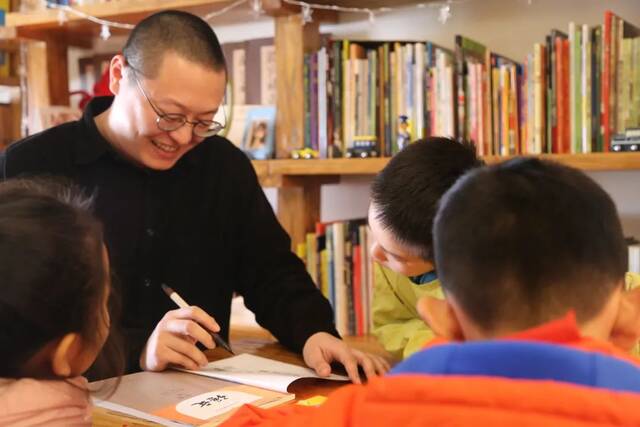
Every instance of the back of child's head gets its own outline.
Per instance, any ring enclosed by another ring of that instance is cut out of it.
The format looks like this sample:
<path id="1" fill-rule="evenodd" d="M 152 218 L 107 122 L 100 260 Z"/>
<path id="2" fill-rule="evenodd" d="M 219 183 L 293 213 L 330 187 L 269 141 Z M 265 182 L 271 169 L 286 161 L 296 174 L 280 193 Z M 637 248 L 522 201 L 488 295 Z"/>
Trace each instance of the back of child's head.
<path id="1" fill-rule="evenodd" d="M 501 330 L 523 330 L 560 317 L 570 310 L 575 310 L 578 322 L 590 320 L 602 309 L 615 289 L 622 283 L 626 269 L 627 255 L 621 226 L 613 200 L 602 188 L 581 171 L 552 162 L 529 158 L 514 160 L 469 172 L 454 185 L 443 198 L 434 223 L 434 244 L 437 268 L 445 293 L 453 299 L 475 325 L 485 332 Z"/>
<path id="2" fill-rule="evenodd" d="M 376 218 L 384 228 L 390 231 L 398 241 L 416 249 L 421 257 L 426 260 L 433 260 L 432 237 L 432 226 L 438 203 L 443 194 L 468 170 L 483 165 L 482 161 L 477 157 L 475 148 L 472 144 L 459 142 L 452 139 L 441 137 L 429 137 L 410 144 L 393 157 L 379 174 L 375 177 L 371 187 L 371 201 L 376 213 Z"/>
<path id="3" fill-rule="evenodd" d="M 90 200 L 72 187 L 40 180 L 11 180 L 0 183 L 0 325 L 0 377 L 51 376 L 52 372 L 28 372 L 26 366 L 39 351 L 69 333 L 77 333 L 86 345 L 95 344 L 98 350 L 105 337 L 96 335 L 107 326 L 109 321 L 104 308 L 110 285 L 108 266 L 105 262 L 101 223 L 90 213 Z"/>

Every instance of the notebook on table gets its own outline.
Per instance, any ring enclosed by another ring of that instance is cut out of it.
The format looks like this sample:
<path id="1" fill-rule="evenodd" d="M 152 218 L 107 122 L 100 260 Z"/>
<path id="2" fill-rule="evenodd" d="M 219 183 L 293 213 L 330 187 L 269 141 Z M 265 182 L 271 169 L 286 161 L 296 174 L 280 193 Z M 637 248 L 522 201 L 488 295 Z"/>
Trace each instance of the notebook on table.
<path id="1" fill-rule="evenodd" d="M 95 398 L 95 405 L 105 410 L 127 415 L 167 426 L 216 426 L 228 418 L 243 404 L 251 404 L 265 409 L 294 400 L 295 395 L 286 391 L 290 386 L 301 380 L 310 378 L 316 380 L 321 379 L 311 369 L 247 354 L 243 354 L 229 358 L 212 362 L 199 371 L 177 370 L 170 370 L 163 372 L 141 372 L 124 376 L 116 392 L 106 399 Z M 327 380 L 348 381 L 347 376 L 331 375 Z M 105 381 L 92 383 L 92 390 L 105 386 Z"/>

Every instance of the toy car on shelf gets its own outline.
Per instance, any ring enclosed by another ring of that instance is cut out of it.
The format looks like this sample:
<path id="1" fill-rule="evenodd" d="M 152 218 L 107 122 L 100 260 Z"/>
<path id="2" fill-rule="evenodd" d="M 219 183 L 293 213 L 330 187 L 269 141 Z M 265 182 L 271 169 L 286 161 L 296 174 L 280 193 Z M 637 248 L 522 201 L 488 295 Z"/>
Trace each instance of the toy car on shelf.
<path id="1" fill-rule="evenodd" d="M 353 140 L 351 147 L 347 148 L 345 155 L 346 158 L 364 158 L 377 157 L 379 156 L 377 140 L 376 136 L 356 136 Z"/>
<path id="2" fill-rule="evenodd" d="M 631 129 L 627 129 L 624 133 L 620 134 L 613 135 L 611 139 L 611 151 L 618 152 L 625 152 L 629 151 L 636 152 L 640 151 L 640 128 L 633 128 Z"/>
<path id="3" fill-rule="evenodd" d="M 291 158 L 294 159 L 317 159 L 319 156 L 317 151 L 310 148 L 302 148 L 304 149 L 299 149 L 291 151 Z"/>

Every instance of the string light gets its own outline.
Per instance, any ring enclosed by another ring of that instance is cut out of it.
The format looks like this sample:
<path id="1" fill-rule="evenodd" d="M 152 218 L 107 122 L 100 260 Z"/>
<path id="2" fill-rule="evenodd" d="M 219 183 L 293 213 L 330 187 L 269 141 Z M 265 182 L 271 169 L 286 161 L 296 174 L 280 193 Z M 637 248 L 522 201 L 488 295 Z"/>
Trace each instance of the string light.
<path id="1" fill-rule="evenodd" d="M 256 17 L 260 16 L 264 14 L 264 10 L 262 6 L 262 1 L 260 0 L 251 0 L 251 6 L 252 12 Z"/>
<path id="2" fill-rule="evenodd" d="M 63 5 L 49 2 L 45 0 L 45 3 L 48 8 L 55 9 L 59 10 L 65 13 L 72 14 L 85 19 L 91 22 L 101 25 L 106 25 L 107 27 L 111 27 L 124 29 L 128 29 L 130 30 L 134 28 L 134 25 L 130 24 L 115 22 L 98 18 L 67 5 Z"/>
<path id="3" fill-rule="evenodd" d="M 238 0 L 233 3 L 219 10 L 211 12 L 203 17 L 203 20 L 208 21 L 212 19 L 227 13 L 233 9 L 234 9 L 248 2 L 250 0 Z"/>
<path id="4" fill-rule="evenodd" d="M 365 14 L 371 24 L 375 23 L 376 15 L 392 12 L 401 8 L 388 6 L 373 8 L 345 7 L 337 5 L 318 4 L 297 0 L 282 0 L 283 3 L 300 7 L 303 23 L 308 23 L 313 21 L 312 15 L 314 10 L 329 10 L 339 12 Z M 96 17 L 71 6 L 54 3 L 49 0 L 41 0 L 48 8 L 58 10 L 58 23 L 63 26 L 68 20 L 68 15 L 74 15 L 94 23 L 101 25 L 100 37 L 106 40 L 111 36 L 111 28 L 130 30 L 134 28 L 133 24 L 112 21 Z M 256 17 L 264 14 L 262 0 L 238 0 L 222 8 L 212 12 L 202 17 L 203 20 L 208 21 L 223 15 L 240 6 L 249 3 L 252 14 Z M 445 25 L 452 16 L 452 4 L 465 3 L 471 0 L 447 0 L 446 2 L 420 3 L 414 6 L 421 9 L 426 8 L 438 8 L 438 21 Z M 532 0 L 527 0 L 531 4 Z"/>
<path id="5" fill-rule="evenodd" d="M 441 6 L 439 10 L 439 12 L 438 21 L 443 24 L 446 24 L 447 22 L 451 17 L 451 4 L 452 3 L 448 2 L 447 3 Z"/>
<path id="6" fill-rule="evenodd" d="M 309 4 L 304 3 L 302 6 L 301 13 L 302 11 L 302 19 L 303 25 L 310 23 L 313 21 L 312 15 L 313 11 Z"/>
<path id="7" fill-rule="evenodd" d="M 383 8 L 374 9 L 368 8 L 348 7 L 344 7 L 336 5 L 329 5 L 310 3 L 302 1 L 294 0 L 282 0 L 284 3 L 292 5 L 302 7 L 303 19 L 304 21 L 304 12 L 305 8 L 321 10 L 330 10 L 340 12 L 357 13 L 366 14 L 369 18 L 370 22 L 372 20 L 371 16 L 373 16 L 377 13 L 383 12 Z M 385 7 L 384 12 L 388 12 L 394 9 L 390 7 Z"/>
<path id="8" fill-rule="evenodd" d="M 104 23 L 101 27 L 100 36 L 101 39 L 106 41 L 107 40 L 111 37 L 111 34 L 109 26 L 105 24 Z"/>

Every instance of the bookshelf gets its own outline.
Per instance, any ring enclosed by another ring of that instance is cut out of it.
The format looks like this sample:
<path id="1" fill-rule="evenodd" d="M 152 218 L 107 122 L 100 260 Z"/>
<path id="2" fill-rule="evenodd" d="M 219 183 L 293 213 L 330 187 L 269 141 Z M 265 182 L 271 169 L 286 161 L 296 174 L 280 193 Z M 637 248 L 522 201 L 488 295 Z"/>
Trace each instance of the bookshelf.
<path id="1" fill-rule="evenodd" d="M 273 182 L 275 176 L 315 176 L 324 175 L 329 176 L 334 175 L 338 176 L 353 175 L 376 175 L 387 163 L 390 158 L 354 159 L 337 158 L 339 159 L 296 160 L 280 159 L 253 162 L 260 176 L 268 182 Z M 588 171 L 606 171 L 635 170 L 640 169 L 640 153 L 625 152 L 627 153 L 600 153 L 578 154 L 544 154 L 533 157 L 543 158 Z M 488 156 L 483 158 L 486 163 L 493 164 L 512 158 L 514 156 Z"/>
<path id="2" fill-rule="evenodd" d="M 16 99 L 7 104 L 0 104 L 0 148 L 2 148 L 20 137 L 21 109 L 21 104 L 20 99 Z M 15 34 L 10 31 L 0 31 L 0 51 L 9 58 L 9 67 L 7 75 L 0 75 L 0 86 L 7 86 L 15 88 L 20 86 L 20 79 L 18 76 L 18 60 L 20 44 L 17 39 L 12 38 Z M 9 37 L 8 39 L 2 38 L 5 36 Z"/>
<path id="3" fill-rule="evenodd" d="M 305 234 L 314 227 L 315 222 L 320 219 L 320 187 L 325 184 L 338 184 L 343 176 L 374 176 L 388 163 L 389 158 L 353 159 L 338 159 L 323 159 L 301 160 L 277 159 L 252 162 L 262 185 L 266 187 L 278 187 L 278 217 L 291 236 L 293 245 L 304 241 Z M 621 153 L 557 154 L 544 154 L 535 156 L 587 171 L 609 171 L 640 170 L 640 153 Z M 483 158 L 486 163 L 493 164 L 512 158 L 508 156 L 488 156 Z"/>
<path id="4" fill-rule="evenodd" d="M 275 31 L 277 89 L 276 152 L 278 159 L 252 162 L 263 186 L 278 188 L 278 218 L 291 236 L 293 247 L 304 240 L 304 236 L 320 218 L 320 190 L 323 185 L 339 183 L 345 176 L 373 176 L 387 164 L 388 158 L 353 159 L 288 160 L 290 150 L 301 147 L 304 131 L 304 95 L 303 76 L 304 54 L 318 49 L 320 45 L 319 22 L 335 22 L 337 15 L 332 12 L 314 11 L 312 23 L 303 24 L 298 9 L 277 0 L 261 0 L 268 19 L 273 19 Z M 6 31 L 14 36 L 46 43 L 29 43 L 27 56 L 30 61 L 28 83 L 41 97 L 39 105 L 67 105 L 68 98 L 67 46 L 90 47 L 100 31 L 100 26 L 68 14 L 65 25 L 59 25 L 57 10 L 44 10 L 31 13 L 8 13 Z M 154 12 L 165 9 L 181 9 L 203 16 L 230 4 L 231 0 L 121 0 L 75 7 L 90 15 L 119 22 L 134 23 Z M 640 170 L 640 153 L 594 153 L 571 155 L 567 154 L 539 155 L 568 165 L 590 171 Z M 394 2 L 387 0 L 320 0 L 316 2 L 355 7 L 378 7 L 390 4 L 394 5 L 423 3 L 409 0 Z M 253 19 L 249 13 L 249 5 L 245 4 L 215 21 L 215 25 L 238 24 Z M 509 157 L 485 157 L 487 163 L 499 162 Z M 563 11 L 563 22 L 572 19 L 568 11 Z M 114 34 L 125 34 L 126 30 L 113 29 Z M 38 108 L 30 103 L 30 111 Z M 491 40 L 487 40 L 487 45 L 492 46 Z"/>

